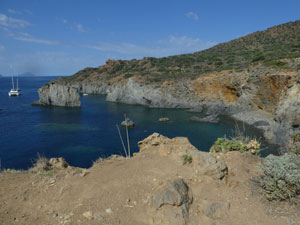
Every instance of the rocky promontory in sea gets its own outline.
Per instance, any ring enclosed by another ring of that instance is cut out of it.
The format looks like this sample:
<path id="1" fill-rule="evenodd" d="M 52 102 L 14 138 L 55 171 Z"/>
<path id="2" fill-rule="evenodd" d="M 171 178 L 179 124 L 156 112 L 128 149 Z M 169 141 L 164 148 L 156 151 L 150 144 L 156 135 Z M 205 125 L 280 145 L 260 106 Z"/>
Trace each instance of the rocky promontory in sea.
<path id="1" fill-rule="evenodd" d="M 159 58 L 148 57 L 138 60 L 107 60 L 105 65 L 94 68 L 86 68 L 69 77 L 65 77 L 54 80 L 38 90 L 40 98 L 38 104 L 60 106 L 80 106 L 79 93 L 91 94 L 105 94 L 107 101 L 144 105 L 151 107 L 166 108 L 205 109 L 207 115 L 227 115 L 252 125 L 264 131 L 264 135 L 270 142 L 279 144 L 285 148 L 289 148 L 293 136 L 300 132 L 300 101 L 299 97 L 300 89 L 299 74 L 300 64 L 300 20 L 272 27 L 264 31 L 260 31 L 225 43 L 219 44 L 209 49 L 195 53 Z"/>

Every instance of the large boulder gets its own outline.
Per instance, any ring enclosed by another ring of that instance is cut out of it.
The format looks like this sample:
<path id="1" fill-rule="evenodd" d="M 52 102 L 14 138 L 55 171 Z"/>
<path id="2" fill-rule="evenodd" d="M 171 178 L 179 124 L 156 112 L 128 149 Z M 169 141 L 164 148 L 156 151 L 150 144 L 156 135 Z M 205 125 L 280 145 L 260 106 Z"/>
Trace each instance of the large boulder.
<path id="1" fill-rule="evenodd" d="M 158 210 L 162 208 L 165 219 L 173 224 L 180 224 L 185 225 L 188 223 L 189 213 L 189 208 L 191 203 L 193 199 L 192 194 L 186 182 L 182 179 L 175 179 L 163 187 L 153 198 L 153 206 Z M 168 205 L 173 207 L 171 208 L 163 208 Z"/>

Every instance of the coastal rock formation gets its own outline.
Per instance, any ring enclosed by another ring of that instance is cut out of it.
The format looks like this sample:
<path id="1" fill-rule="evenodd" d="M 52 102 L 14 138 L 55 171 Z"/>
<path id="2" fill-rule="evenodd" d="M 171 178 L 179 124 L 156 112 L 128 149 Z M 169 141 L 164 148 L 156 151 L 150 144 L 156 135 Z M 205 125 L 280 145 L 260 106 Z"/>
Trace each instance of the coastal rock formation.
<path id="1" fill-rule="evenodd" d="M 300 123 L 298 101 L 300 54 L 295 46 L 299 45 L 298 40 L 300 25 L 300 21 L 293 22 L 273 27 L 264 31 L 258 32 L 218 45 L 206 50 L 189 54 L 158 58 L 148 57 L 138 60 L 107 60 L 105 65 L 94 68 L 86 68 L 69 77 L 61 78 L 51 82 L 39 90 L 40 96 L 39 104 L 45 105 L 76 106 L 80 105 L 76 92 L 91 94 L 105 94 L 107 101 L 144 105 L 149 107 L 162 108 L 177 108 L 205 110 L 206 115 L 227 115 L 252 125 L 263 131 L 265 137 L 273 143 L 280 144 L 285 148 L 293 135 L 300 131 Z"/>
<path id="2" fill-rule="evenodd" d="M 81 105 L 79 96 L 77 88 L 70 86 L 64 85 L 57 83 L 51 83 L 44 86 L 38 90 L 39 98 L 39 100 L 37 104 L 42 105 L 54 106 L 73 107 L 80 107 Z"/>
<path id="3" fill-rule="evenodd" d="M 191 88 L 191 83 L 173 83 L 172 85 L 167 82 L 159 86 L 151 85 L 147 85 L 137 82 L 134 78 L 129 78 L 123 85 L 123 82 L 113 84 L 108 90 L 106 100 L 114 102 L 120 102 L 130 104 L 138 104 L 147 106 L 155 108 L 188 108 L 195 104 L 190 95 L 187 94 Z"/>

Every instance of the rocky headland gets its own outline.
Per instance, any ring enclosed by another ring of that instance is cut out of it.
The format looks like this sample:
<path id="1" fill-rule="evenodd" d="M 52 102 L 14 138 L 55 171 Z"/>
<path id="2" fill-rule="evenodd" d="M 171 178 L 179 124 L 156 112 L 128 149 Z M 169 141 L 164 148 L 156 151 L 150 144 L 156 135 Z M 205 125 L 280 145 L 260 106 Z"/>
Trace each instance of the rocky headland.
<path id="1" fill-rule="evenodd" d="M 161 108 L 205 109 L 207 115 L 228 115 L 263 130 L 265 138 L 273 143 L 280 144 L 285 151 L 290 146 L 293 136 L 299 132 L 300 120 L 300 101 L 299 97 L 300 89 L 299 74 L 300 62 L 300 45 L 298 37 L 300 30 L 300 20 L 270 28 L 264 31 L 257 32 L 229 42 L 220 44 L 207 50 L 190 54 L 160 58 L 144 58 L 140 60 L 107 60 L 106 64 L 97 68 L 87 68 L 82 70 L 70 77 L 58 78 L 38 90 L 40 98 L 38 104 L 45 105 L 68 106 L 80 106 L 79 93 L 96 94 L 105 94 L 108 101 L 142 105 Z"/>
<path id="2" fill-rule="evenodd" d="M 0 223 L 5 225 L 16 224 L 28 225 L 35 224 L 71 224 L 78 225 L 82 224 L 165 225 L 251 225 L 255 224 L 262 225 L 270 224 L 279 225 L 285 224 L 296 225 L 300 222 L 299 206 L 286 202 L 275 202 L 267 201 L 258 182 L 258 178 L 265 174 L 262 169 L 263 159 L 248 152 L 209 153 L 200 151 L 190 144 L 187 138 L 181 137 L 170 139 L 156 132 L 138 143 L 140 151 L 130 158 L 118 156 L 97 160 L 91 168 L 85 169 L 70 166 L 63 158 L 38 159 L 33 168 L 26 171 L 5 170 L 0 173 Z M 300 170 L 300 165 L 294 168 L 296 172 Z M 277 160 L 282 157 L 274 156 Z"/>

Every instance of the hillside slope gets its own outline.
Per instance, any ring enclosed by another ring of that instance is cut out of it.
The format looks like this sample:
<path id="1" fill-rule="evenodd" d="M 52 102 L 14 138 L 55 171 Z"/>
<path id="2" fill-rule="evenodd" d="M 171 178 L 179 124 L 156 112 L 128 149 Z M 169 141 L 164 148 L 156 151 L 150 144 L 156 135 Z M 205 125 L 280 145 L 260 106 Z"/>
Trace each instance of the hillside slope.
<path id="1" fill-rule="evenodd" d="M 87 77 L 97 73 L 102 76 L 109 77 L 116 77 L 122 75 L 126 78 L 133 76 L 146 76 L 150 82 L 168 80 L 166 79 L 195 78 L 200 75 L 223 70 L 242 70 L 250 66 L 254 66 L 260 63 L 265 67 L 279 69 L 289 69 L 296 70 L 300 68 L 300 64 L 288 62 L 282 59 L 291 59 L 300 57 L 300 20 L 276 26 L 263 31 L 259 31 L 248 35 L 225 43 L 219 44 L 213 47 L 203 51 L 193 53 L 159 58 L 147 57 L 140 60 L 108 60 L 105 66 L 101 66 L 97 68 L 87 68 L 78 72 L 68 79 L 86 79 Z"/>

